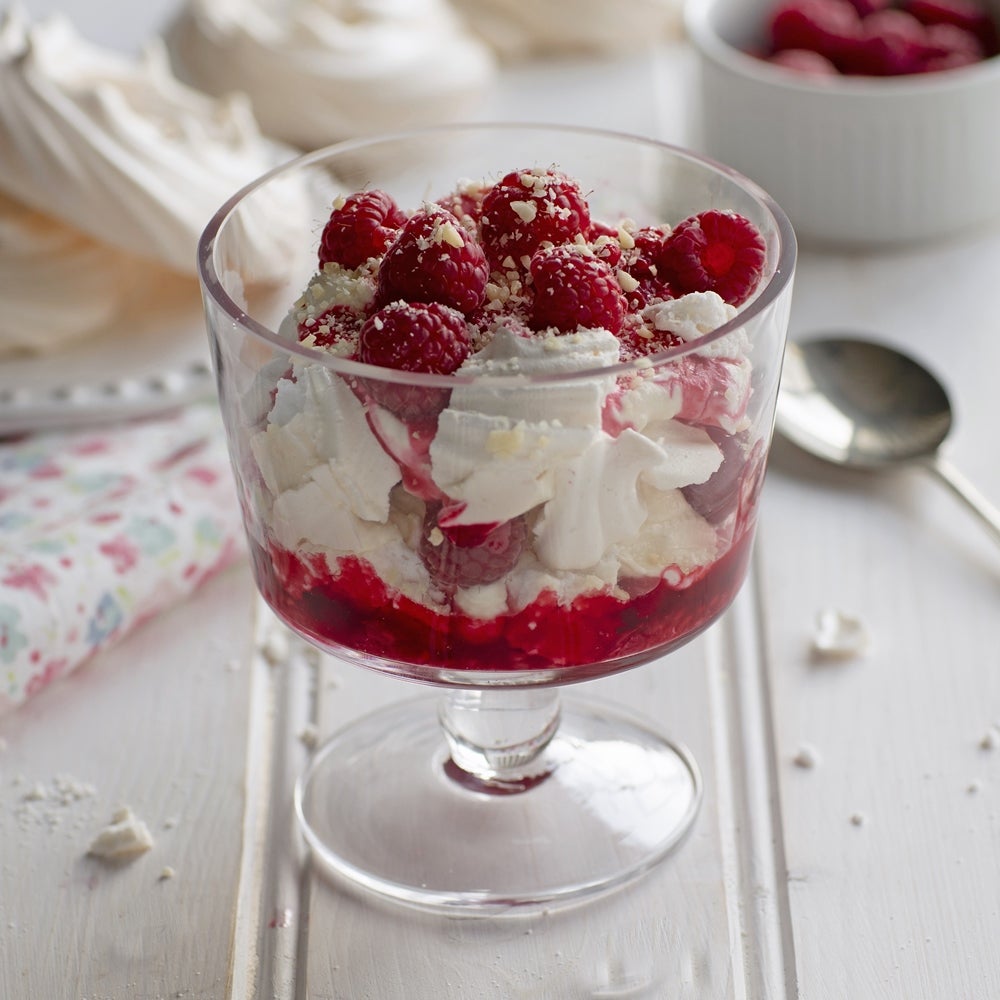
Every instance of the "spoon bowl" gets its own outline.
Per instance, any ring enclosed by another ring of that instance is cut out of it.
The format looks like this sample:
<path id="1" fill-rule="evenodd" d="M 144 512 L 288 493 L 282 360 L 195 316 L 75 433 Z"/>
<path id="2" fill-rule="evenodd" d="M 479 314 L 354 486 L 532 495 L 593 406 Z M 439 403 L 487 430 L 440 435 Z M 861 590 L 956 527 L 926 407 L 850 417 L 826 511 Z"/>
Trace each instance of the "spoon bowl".
<path id="1" fill-rule="evenodd" d="M 920 464 L 935 474 L 980 517 L 992 534 L 1000 541 L 1000 514 L 938 451 L 952 427 L 952 408 L 946 391 L 937 378 L 916 360 L 889 346 L 849 335 L 830 334 L 818 339 L 787 343 L 776 417 L 776 431 L 799 448 L 832 464 L 874 470 L 886 470 L 904 465 Z"/>

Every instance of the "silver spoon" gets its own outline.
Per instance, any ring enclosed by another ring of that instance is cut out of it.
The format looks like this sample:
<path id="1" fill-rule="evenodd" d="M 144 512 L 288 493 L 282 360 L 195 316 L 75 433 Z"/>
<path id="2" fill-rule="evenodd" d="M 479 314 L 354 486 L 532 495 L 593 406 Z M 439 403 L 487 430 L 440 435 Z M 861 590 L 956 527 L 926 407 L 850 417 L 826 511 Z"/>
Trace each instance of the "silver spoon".
<path id="1" fill-rule="evenodd" d="M 915 360 L 888 346 L 833 333 L 815 341 L 788 342 L 777 408 L 776 430 L 806 452 L 837 465 L 876 470 L 907 464 L 920 465 L 933 473 L 975 512 L 1000 543 L 1000 511 L 938 452 L 952 425 L 952 410 L 947 394 L 937 379 Z"/>

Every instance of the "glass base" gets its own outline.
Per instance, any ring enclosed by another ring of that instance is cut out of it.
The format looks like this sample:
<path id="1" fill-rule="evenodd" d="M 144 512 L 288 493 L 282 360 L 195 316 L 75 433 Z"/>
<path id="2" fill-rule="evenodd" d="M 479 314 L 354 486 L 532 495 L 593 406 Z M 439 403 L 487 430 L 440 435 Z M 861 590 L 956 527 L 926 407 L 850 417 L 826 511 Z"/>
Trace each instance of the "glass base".
<path id="1" fill-rule="evenodd" d="M 377 893 L 408 904 L 456 914 L 476 914 L 571 901 L 620 886 L 646 872 L 678 845 L 693 824 L 701 799 L 702 781 L 690 753 L 620 710 L 573 698 L 564 700 L 558 729 L 531 764 L 512 780 L 483 780 L 455 764 L 439 723 L 435 699 L 425 697 L 389 706 L 347 726 L 319 749 L 296 786 L 294 808 L 315 858 L 331 871 Z"/>

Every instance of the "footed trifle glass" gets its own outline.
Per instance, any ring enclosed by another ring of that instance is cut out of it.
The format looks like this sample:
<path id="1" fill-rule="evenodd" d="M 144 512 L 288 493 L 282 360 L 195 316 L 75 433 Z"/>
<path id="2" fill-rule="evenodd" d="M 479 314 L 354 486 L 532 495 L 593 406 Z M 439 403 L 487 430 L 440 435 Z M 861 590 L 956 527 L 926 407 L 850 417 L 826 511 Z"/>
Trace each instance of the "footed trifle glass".
<path id="1" fill-rule="evenodd" d="M 726 167 L 653 140 L 593 130 L 529 125 L 468 125 L 344 143 L 297 159 L 235 195 L 212 220 L 200 243 L 199 265 L 221 404 L 257 585 L 277 617 L 320 649 L 357 665 L 438 688 L 434 697 L 406 698 L 345 727 L 317 750 L 296 788 L 296 811 L 313 854 L 331 870 L 389 898 L 461 914 L 556 903 L 624 884 L 667 856 L 694 822 L 701 795 L 701 776 L 687 751 L 658 732 L 656 724 L 592 699 L 560 696 L 560 687 L 655 661 L 703 631 L 727 609 L 747 574 L 783 356 L 796 251 L 789 220 L 761 189 Z"/>

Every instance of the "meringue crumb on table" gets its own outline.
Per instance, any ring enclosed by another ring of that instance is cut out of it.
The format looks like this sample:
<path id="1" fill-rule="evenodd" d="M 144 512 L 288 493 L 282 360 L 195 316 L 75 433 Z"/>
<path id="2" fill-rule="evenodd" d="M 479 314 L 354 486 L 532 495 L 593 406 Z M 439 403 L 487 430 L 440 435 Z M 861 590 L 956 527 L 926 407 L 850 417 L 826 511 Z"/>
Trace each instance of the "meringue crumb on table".
<path id="1" fill-rule="evenodd" d="M 115 811 L 109 824 L 98 833 L 91 843 L 87 851 L 88 855 L 111 861 L 120 861 L 131 860 L 154 847 L 154 840 L 146 824 L 135 816 L 129 806 L 122 806 Z"/>
<path id="2" fill-rule="evenodd" d="M 817 658 L 829 660 L 846 660 L 860 656 L 868 649 L 869 637 L 863 622 L 856 616 L 837 609 L 829 608 L 821 611 L 817 616 L 812 642 L 812 651 Z"/>

